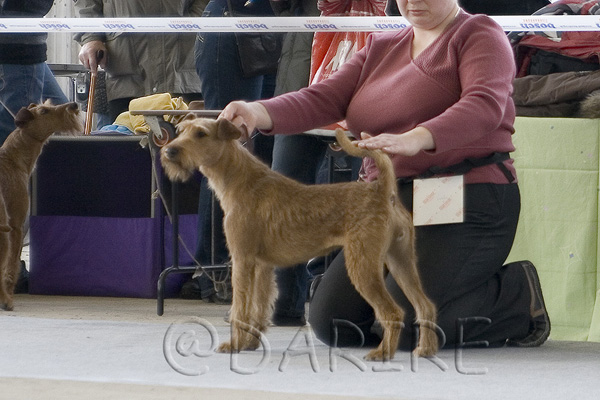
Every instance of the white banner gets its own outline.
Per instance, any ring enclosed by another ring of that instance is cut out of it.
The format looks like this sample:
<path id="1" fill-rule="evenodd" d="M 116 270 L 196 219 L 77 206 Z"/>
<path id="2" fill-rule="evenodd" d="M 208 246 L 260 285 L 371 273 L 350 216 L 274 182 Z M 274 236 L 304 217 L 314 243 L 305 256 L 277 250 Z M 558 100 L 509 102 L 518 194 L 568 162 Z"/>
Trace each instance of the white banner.
<path id="1" fill-rule="evenodd" d="M 406 27 L 410 24 L 402 17 L 268 17 L 246 18 L 79 18 L 0 18 L 0 33 L 65 32 L 214 32 L 263 32 L 267 31 L 284 32 L 345 31 L 375 31 L 398 30 Z M 506 31 L 600 31 L 600 16 L 562 15 L 564 16 L 491 16 Z"/>

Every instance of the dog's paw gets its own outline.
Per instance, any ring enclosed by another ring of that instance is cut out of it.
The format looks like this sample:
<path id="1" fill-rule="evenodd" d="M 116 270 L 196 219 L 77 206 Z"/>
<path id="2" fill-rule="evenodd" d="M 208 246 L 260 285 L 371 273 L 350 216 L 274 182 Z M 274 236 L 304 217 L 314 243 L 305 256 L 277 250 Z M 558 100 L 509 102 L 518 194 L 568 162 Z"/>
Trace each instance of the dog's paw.
<path id="1" fill-rule="evenodd" d="M 5 311 L 12 311 L 14 310 L 14 306 L 13 306 L 12 302 L 8 303 L 4 303 L 0 305 L 0 309 L 1 309 Z"/>
<path id="2" fill-rule="evenodd" d="M 435 346 L 435 348 L 418 346 L 418 347 L 413 350 L 413 354 L 418 357 L 429 357 L 434 356 L 437 352 L 437 346 Z"/>
<path id="3" fill-rule="evenodd" d="M 417 356 L 422 357 L 427 357 L 435 355 L 438 351 L 439 346 L 437 337 L 434 332 L 430 332 L 421 337 L 418 346 L 414 349 L 413 353 Z"/>
<path id="4" fill-rule="evenodd" d="M 260 342 L 258 339 L 254 340 L 251 339 L 239 344 L 235 346 L 231 341 L 222 343 L 217 347 L 216 352 L 221 353 L 238 353 L 241 351 L 251 351 L 255 350 L 259 348 Z"/>
<path id="5" fill-rule="evenodd" d="M 259 339 L 253 336 L 251 336 L 244 342 L 243 346 L 243 350 L 247 350 L 252 351 L 257 350 L 260 346 L 261 343 Z"/>
<path id="6" fill-rule="evenodd" d="M 216 352 L 221 353 L 236 353 L 240 351 L 236 349 L 233 347 L 231 342 L 223 342 L 217 347 Z"/>
<path id="7" fill-rule="evenodd" d="M 394 354 L 393 351 L 390 355 L 390 352 L 384 350 L 380 347 L 377 348 L 372 350 L 363 358 L 368 361 L 389 361 L 394 358 Z"/>

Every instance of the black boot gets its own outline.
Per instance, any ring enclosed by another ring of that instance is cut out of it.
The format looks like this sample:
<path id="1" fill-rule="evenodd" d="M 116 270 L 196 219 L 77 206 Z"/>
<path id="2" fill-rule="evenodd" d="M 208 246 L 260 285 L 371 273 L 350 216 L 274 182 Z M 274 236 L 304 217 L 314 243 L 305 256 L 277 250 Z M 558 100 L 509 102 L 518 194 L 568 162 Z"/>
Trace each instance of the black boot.
<path id="1" fill-rule="evenodd" d="M 29 293 L 29 273 L 27 269 L 24 261 L 20 261 L 20 265 L 21 267 L 20 271 L 15 288 L 14 292 L 15 294 L 24 293 Z"/>
<path id="2" fill-rule="evenodd" d="M 525 338 L 514 340 L 508 340 L 507 345 L 515 347 L 537 347 L 544 343 L 549 337 L 551 329 L 551 325 L 548 313 L 545 304 L 537 271 L 532 263 L 528 261 L 519 261 L 526 275 L 531 293 L 531 305 L 530 309 L 531 317 L 531 325 L 529 333 Z"/>

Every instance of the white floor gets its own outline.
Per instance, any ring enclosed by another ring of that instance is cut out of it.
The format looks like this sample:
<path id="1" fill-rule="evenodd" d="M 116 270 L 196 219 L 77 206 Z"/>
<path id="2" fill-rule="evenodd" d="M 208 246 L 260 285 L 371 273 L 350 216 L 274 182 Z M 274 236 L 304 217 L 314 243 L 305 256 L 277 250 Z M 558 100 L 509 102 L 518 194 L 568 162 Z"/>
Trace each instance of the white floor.
<path id="1" fill-rule="evenodd" d="M 265 335 L 264 347 L 257 351 L 234 355 L 213 353 L 215 345 L 229 336 L 229 328 L 223 319 L 228 307 L 200 302 L 167 298 L 164 317 L 156 316 L 156 301 L 152 299 L 130 299 L 18 295 L 14 312 L 0 313 L 0 399 L 24 399 L 139 398 L 184 398 L 184 392 L 197 399 L 201 393 L 220 393 L 219 398 L 244 399 L 306 399 L 310 398 L 405 399 L 596 399 L 600 388 L 600 343 L 588 343 L 551 341 L 537 349 L 450 349 L 441 351 L 436 359 L 414 359 L 407 353 L 399 353 L 393 363 L 366 363 L 362 358 L 366 349 L 331 349 L 315 339 L 309 329 L 273 328 Z"/>

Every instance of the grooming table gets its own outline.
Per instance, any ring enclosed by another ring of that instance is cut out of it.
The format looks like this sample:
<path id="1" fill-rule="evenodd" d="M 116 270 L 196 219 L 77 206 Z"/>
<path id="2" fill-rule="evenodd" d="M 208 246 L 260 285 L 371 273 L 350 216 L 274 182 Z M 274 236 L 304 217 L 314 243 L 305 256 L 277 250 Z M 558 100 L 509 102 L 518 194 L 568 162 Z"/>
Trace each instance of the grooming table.
<path id="1" fill-rule="evenodd" d="M 162 177 L 160 168 L 155 165 L 149 146 L 141 146 L 149 139 L 145 136 L 110 135 L 52 136 L 38 160 L 31 182 L 30 253 L 30 293 L 47 295 L 104 296 L 152 298 L 156 297 L 156 280 L 165 266 L 165 260 L 171 260 L 171 225 L 165 214 L 166 206 L 156 194 L 158 188 L 168 189 L 170 183 Z M 195 247 L 199 185 L 193 181 L 180 186 L 180 208 L 181 220 L 178 227 L 188 247 Z M 175 276 L 166 282 L 166 296 L 178 295 L 182 281 Z"/>

